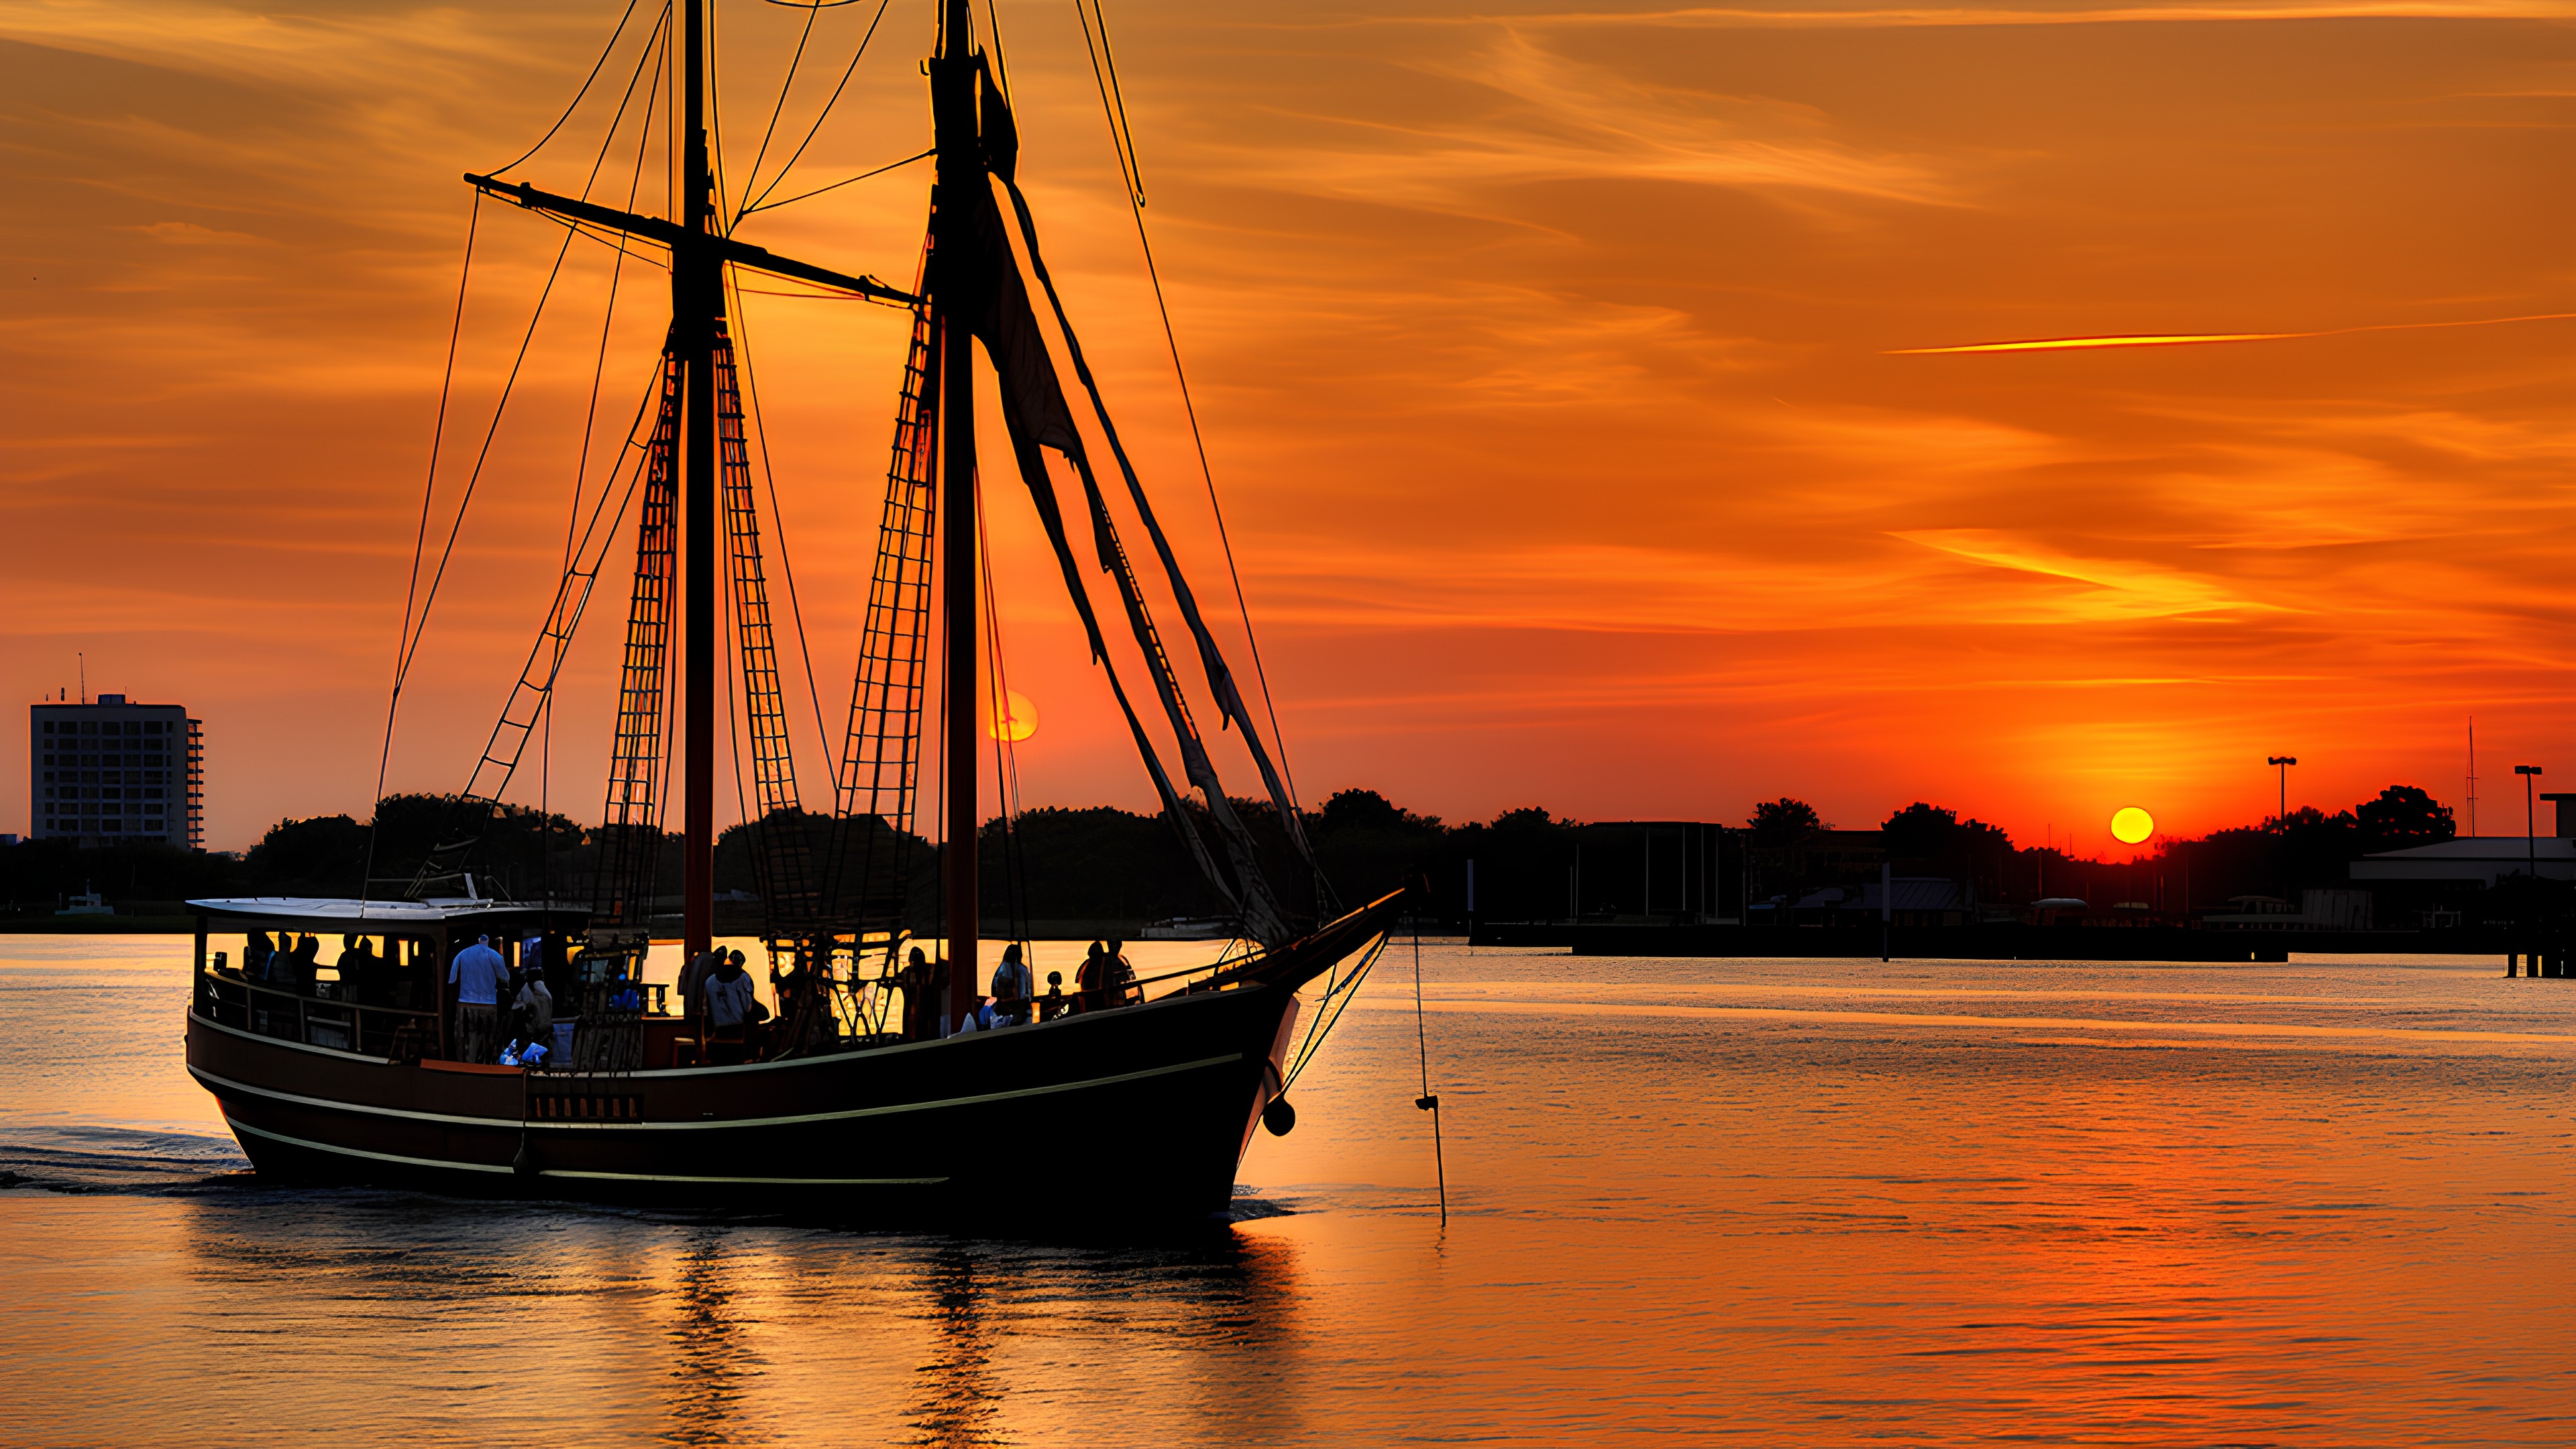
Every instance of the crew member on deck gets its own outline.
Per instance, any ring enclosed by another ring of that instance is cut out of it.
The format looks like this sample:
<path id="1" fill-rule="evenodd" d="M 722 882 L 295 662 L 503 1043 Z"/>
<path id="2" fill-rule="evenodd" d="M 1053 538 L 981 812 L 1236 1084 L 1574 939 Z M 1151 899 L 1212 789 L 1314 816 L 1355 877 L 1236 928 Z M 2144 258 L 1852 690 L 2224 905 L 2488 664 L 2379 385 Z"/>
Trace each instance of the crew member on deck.
<path id="1" fill-rule="evenodd" d="M 298 940 L 291 954 L 282 952 L 272 959 L 272 972 L 282 985 L 303 995 L 312 995 L 316 978 L 320 945 L 318 938 L 308 934 Z"/>
<path id="2" fill-rule="evenodd" d="M 1064 1014 L 1070 1004 L 1062 989 L 1062 974 L 1057 971 L 1049 971 L 1047 979 L 1049 991 L 1038 1000 L 1038 1018 L 1041 1022 L 1053 1020 Z"/>
<path id="3" fill-rule="evenodd" d="M 910 951 L 906 965 L 897 977 L 897 983 L 904 993 L 904 1039 L 921 1040 L 934 1036 L 938 1017 L 937 994 L 944 982 L 928 961 L 922 948 L 914 947 Z"/>
<path id="4" fill-rule="evenodd" d="M 1027 1024 L 1030 1019 L 1031 998 L 1035 995 L 1032 974 L 1024 962 L 1022 944 L 1015 942 L 1006 946 L 1001 962 L 993 974 L 991 985 L 993 1025 L 1010 1026 Z"/>
<path id="5" fill-rule="evenodd" d="M 1084 963 L 1078 968 L 1076 979 L 1077 992 L 1073 1004 L 1074 1012 L 1081 1013 L 1102 1009 L 1107 1005 L 1106 988 L 1108 964 L 1101 941 L 1095 940 L 1089 945 Z"/>
<path id="6" fill-rule="evenodd" d="M 1108 940 L 1105 959 L 1107 967 L 1104 983 L 1109 1005 L 1124 1005 L 1141 998 L 1141 990 L 1137 988 L 1135 972 L 1122 952 L 1123 941 L 1116 938 Z"/>
<path id="7" fill-rule="evenodd" d="M 819 952 L 828 948 L 818 944 L 799 943 L 791 957 L 787 971 L 781 973 L 773 963 L 771 980 L 780 1022 L 785 1031 L 784 1046 L 790 1049 L 813 1049 L 828 1045 L 835 1035 L 824 977 L 814 963 Z"/>
<path id="8" fill-rule="evenodd" d="M 371 1005 L 382 1004 L 383 992 L 378 959 L 373 953 L 367 938 L 346 934 L 342 950 L 334 962 L 344 999 Z"/>
<path id="9" fill-rule="evenodd" d="M 742 1054 L 748 1055 L 750 1028 L 768 1013 L 758 1000 L 754 981 L 744 967 L 743 956 L 740 952 L 716 953 L 721 959 L 700 987 L 706 1014 L 709 1061 L 717 1060 L 716 1048 L 719 1043 L 742 1043 Z M 726 1052 L 737 1061 L 742 1057 Z"/>
<path id="10" fill-rule="evenodd" d="M 517 1023 L 516 1035 L 532 1042 L 551 1046 L 554 1006 L 552 994 L 541 972 L 532 968 L 522 972 L 524 980 L 513 1002 Z"/>
<path id="11" fill-rule="evenodd" d="M 695 1020 L 703 1010 L 702 994 L 707 981 L 724 960 L 724 949 L 712 947 L 684 965 L 679 975 L 676 990 L 680 1003 L 680 1013 L 684 1018 Z"/>
<path id="12" fill-rule="evenodd" d="M 507 963 L 484 935 L 458 953 L 451 966 L 449 983 L 457 988 L 457 1039 L 460 1060 L 479 1063 L 495 1059 L 500 1025 L 499 990 L 508 975 Z"/>

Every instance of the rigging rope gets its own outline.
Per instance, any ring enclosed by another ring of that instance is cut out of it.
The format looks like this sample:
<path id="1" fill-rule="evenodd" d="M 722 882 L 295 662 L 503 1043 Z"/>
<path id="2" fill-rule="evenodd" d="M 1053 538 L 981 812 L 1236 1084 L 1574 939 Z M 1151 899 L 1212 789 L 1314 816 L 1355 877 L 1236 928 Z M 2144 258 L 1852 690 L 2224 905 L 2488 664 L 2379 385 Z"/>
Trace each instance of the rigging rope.
<path id="1" fill-rule="evenodd" d="M 773 110 L 745 184 L 745 199 L 747 204 L 751 187 L 757 182 L 758 174 L 776 127 L 819 14 L 821 7 L 807 7 L 808 15 L 784 77 Z M 744 212 L 737 212 L 737 221 Z"/>
<path id="2" fill-rule="evenodd" d="M 399 697 L 409 662 L 409 645 L 428 521 L 430 517 L 446 416 L 449 408 L 462 319 L 470 283 L 472 257 L 478 229 L 481 192 L 476 192 L 471 206 L 457 299 L 451 322 L 451 336 L 447 350 L 420 515 L 406 596 L 405 613 L 390 692 L 374 798 L 381 802 L 389 766 L 390 747 L 398 711 Z M 358 893 L 362 916 L 372 869 L 377 833 L 371 825 Z"/>
<path id="3" fill-rule="evenodd" d="M 1445 1158 L 1441 1138 L 1440 1099 L 1429 1091 L 1427 1068 L 1427 1028 L 1424 1023 L 1421 966 L 1420 908 L 1428 899 L 1427 878 L 1420 878 L 1423 900 L 1417 901 L 1413 921 L 1413 979 L 1417 1021 L 1417 1041 L 1421 1075 L 1421 1094 L 1416 1101 L 1417 1109 L 1431 1112 L 1435 1138 L 1435 1168 L 1438 1182 L 1440 1221 L 1445 1231 L 1447 1216 L 1445 1188 Z"/>
<path id="4" fill-rule="evenodd" d="M 1121 173 L 1178 384 L 1245 633 L 1292 807 L 1300 809 L 1285 737 L 1281 729 L 1218 494 L 1199 421 L 1143 215 L 1146 196 L 1111 51 L 1106 21 L 1098 0 L 1075 0 Z M 1096 47 L 1092 42 L 1095 23 L 1098 31 Z"/>
<path id="5" fill-rule="evenodd" d="M 451 333 L 424 492 L 424 500 L 407 591 L 405 619 L 388 706 L 387 720 L 380 752 L 377 798 L 381 802 L 402 688 L 418 653 L 436 598 L 492 446 L 576 232 L 568 231 L 548 274 L 494 408 L 492 417 L 463 491 L 436 569 L 432 571 L 426 590 L 421 589 L 420 572 L 443 440 L 444 423 L 452 391 L 453 376 L 482 193 L 478 188 L 469 220 L 469 232 L 457 306 L 451 325 Z M 614 123 L 592 164 L 580 194 L 586 198 L 615 142 Z M 371 825 L 364 869 L 371 877 L 377 832 Z M 654 51 L 649 44 L 638 60 L 638 77 Z M 367 885 L 362 877 L 359 895 L 363 901 Z M 631 77 L 627 93 L 630 98 L 635 77 Z"/>
<path id="6" fill-rule="evenodd" d="M 579 543 L 576 538 L 605 365 L 622 278 L 623 263 L 632 253 L 621 233 L 604 311 L 567 522 L 562 569 L 568 574 L 578 563 Z M 567 630 L 550 672 L 542 703 L 544 732 L 540 744 L 540 816 L 542 825 L 550 808 L 552 703 L 553 684 L 571 640 Z M 608 129 L 612 140 L 633 98 L 633 88 L 664 40 L 671 9 L 665 5 Z M 639 136 L 626 207 L 631 213 L 640 190 L 641 171 L 649 146 L 650 115 L 659 92 L 660 73 L 657 67 L 642 113 L 645 120 Z M 541 895 L 551 900 L 551 851 L 540 850 Z M 602 508 L 615 484 L 615 470 L 603 487 Z M 621 462 L 634 433 L 631 425 L 619 452 Z"/>
<path id="7" fill-rule="evenodd" d="M 1028 930 L 1027 887 L 1024 852 L 1017 827 L 1021 809 L 1014 737 L 1006 722 L 1017 723 L 1009 707 L 1010 696 L 998 618 L 998 606 L 979 476 L 976 483 L 976 526 L 986 645 L 993 669 L 993 708 L 989 716 L 996 745 L 995 764 L 1004 840 L 1005 892 L 1015 942 Z M 1024 963 L 1033 973 L 1036 967 L 1033 944 Z"/>
<path id="8" fill-rule="evenodd" d="M 885 13 L 890 0 L 879 0 L 878 7 L 849 64 L 806 135 L 769 185 L 736 219 L 737 224 L 743 215 L 758 209 L 789 173 L 818 133 L 860 63 Z"/>
<path id="9" fill-rule="evenodd" d="M 883 174 L 934 156 L 937 150 L 933 147 L 917 154 L 779 201 L 748 206 L 737 214 L 736 222 L 753 213 L 782 207 Z"/>
<path id="10" fill-rule="evenodd" d="M 613 51 L 635 8 L 636 0 L 629 1 L 609 41 L 565 111 L 528 152 L 504 166 L 491 169 L 483 174 L 497 176 L 529 160 L 551 140 L 570 119 Z M 667 21 L 670 6 L 666 3 L 661 11 L 663 19 Z M 647 52 L 652 49 L 648 41 Z"/>

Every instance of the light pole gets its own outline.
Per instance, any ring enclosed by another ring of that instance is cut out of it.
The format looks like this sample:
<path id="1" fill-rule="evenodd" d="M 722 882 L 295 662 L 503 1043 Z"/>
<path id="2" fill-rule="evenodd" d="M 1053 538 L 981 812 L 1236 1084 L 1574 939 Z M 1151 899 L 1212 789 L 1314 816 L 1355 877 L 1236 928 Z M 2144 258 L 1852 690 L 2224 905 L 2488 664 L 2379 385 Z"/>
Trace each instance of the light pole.
<path id="1" fill-rule="evenodd" d="M 2277 769 L 2279 777 L 2279 807 L 2276 817 L 2276 828 L 2282 840 L 2281 859 L 2284 899 L 2285 905 L 2292 886 L 2290 865 L 2287 850 L 2286 769 L 2299 763 L 2294 756 L 2276 755 L 2267 758 L 2267 764 Z"/>
<path id="2" fill-rule="evenodd" d="M 2515 765 L 2514 772 L 2526 779 L 2526 825 L 2527 873 L 2531 881 L 2531 889 L 2537 890 L 2536 849 L 2536 836 L 2534 826 L 2534 779 L 2542 774 L 2541 767 L 2534 765 Z M 2535 977 L 2542 974 L 2542 963 L 2536 950 L 2528 960 L 2528 974 Z M 2517 909 L 2517 918 L 2522 913 Z"/>
<path id="3" fill-rule="evenodd" d="M 2542 768 L 2536 765 L 2515 765 L 2514 772 L 2526 779 L 2526 790 L 2527 873 L 2537 882 L 2536 859 L 2536 838 L 2533 821 L 2534 807 L 2534 780 L 2543 773 Z"/>

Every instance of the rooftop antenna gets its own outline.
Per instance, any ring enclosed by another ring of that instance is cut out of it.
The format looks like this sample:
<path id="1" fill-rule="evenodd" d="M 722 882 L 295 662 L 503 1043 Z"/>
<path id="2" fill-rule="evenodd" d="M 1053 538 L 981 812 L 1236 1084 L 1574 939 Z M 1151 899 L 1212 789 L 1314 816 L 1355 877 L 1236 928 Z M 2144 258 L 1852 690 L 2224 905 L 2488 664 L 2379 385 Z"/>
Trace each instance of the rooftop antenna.
<path id="1" fill-rule="evenodd" d="M 81 698 L 81 703 L 87 705 L 89 701 L 86 688 L 85 661 L 85 652 L 76 652 L 76 659 L 78 663 Z"/>
<path id="2" fill-rule="evenodd" d="M 2468 766 L 2466 780 L 2469 836 L 2474 839 L 2478 833 L 2476 823 L 2477 800 L 2476 787 L 2474 717 L 2468 719 Z"/>

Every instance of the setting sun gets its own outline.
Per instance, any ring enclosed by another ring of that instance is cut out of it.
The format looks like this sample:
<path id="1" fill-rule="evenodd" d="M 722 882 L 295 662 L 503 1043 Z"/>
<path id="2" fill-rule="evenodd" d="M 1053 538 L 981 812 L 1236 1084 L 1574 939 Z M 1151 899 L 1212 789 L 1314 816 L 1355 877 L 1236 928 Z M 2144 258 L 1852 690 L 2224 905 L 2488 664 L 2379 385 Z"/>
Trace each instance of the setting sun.
<path id="1" fill-rule="evenodd" d="M 1011 742 L 1025 741 L 1037 731 L 1038 716 L 1033 704 L 1026 696 L 1015 690 L 1005 691 L 1005 698 L 993 701 L 987 724 L 987 737 L 997 740 Z"/>
<path id="2" fill-rule="evenodd" d="M 2144 809 L 2132 806 L 2119 809 L 2112 818 L 2111 827 L 2113 836 L 2124 844 L 2138 845 L 2151 837 L 2155 828 L 2152 816 Z"/>

